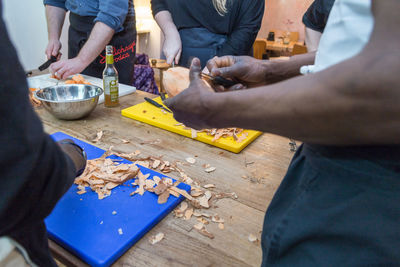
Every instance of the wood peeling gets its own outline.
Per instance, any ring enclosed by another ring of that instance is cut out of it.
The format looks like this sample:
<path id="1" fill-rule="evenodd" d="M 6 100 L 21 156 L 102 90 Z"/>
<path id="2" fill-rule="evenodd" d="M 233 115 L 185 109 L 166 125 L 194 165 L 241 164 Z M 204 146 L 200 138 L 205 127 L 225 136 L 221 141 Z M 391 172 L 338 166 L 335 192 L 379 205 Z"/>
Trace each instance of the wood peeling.
<path id="1" fill-rule="evenodd" d="M 164 237 L 165 236 L 163 232 L 162 234 L 161 232 L 155 235 L 150 237 L 149 240 L 150 244 L 154 245 L 155 244 L 161 241 Z"/>

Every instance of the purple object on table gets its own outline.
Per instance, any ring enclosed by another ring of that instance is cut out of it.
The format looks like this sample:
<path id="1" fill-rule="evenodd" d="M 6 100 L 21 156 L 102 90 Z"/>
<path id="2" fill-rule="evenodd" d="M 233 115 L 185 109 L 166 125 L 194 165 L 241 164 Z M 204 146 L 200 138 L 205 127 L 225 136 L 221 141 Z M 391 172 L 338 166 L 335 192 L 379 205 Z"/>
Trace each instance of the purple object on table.
<path id="1" fill-rule="evenodd" d="M 134 79 L 133 86 L 134 86 L 139 90 L 154 94 L 159 94 L 159 90 L 154 78 L 154 71 L 151 67 L 149 63 L 149 57 L 145 54 L 137 54 L 136 57 L 136 62 L 134 72 Z"/>

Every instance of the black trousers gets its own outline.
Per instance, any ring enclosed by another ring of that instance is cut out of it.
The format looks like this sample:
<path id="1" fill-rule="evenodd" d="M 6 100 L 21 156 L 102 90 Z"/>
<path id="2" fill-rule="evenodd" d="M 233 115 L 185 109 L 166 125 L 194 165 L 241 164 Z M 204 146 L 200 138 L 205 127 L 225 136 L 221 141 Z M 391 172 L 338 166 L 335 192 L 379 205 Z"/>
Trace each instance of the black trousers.
<path id="1" fill-rule="evenodd" d="M 135 59 L 136 49 L 136 35 L 135 18 L 127 18 L 124 24 L 124 30 L 115 34 L 109 44 L 114 47 L 114 65 L 118 71 L 119 79 L 119 83 L 130 85 L 133 85 L 133 79 Z M 88 39 L 94 25 L 93 21 L 96 17 L 84 17 L 71 13 L 70 16 L 70 23 L 68 41 L 69 48 L 68 51 L 68 58 L 75 58 Z M 105 50 L 81 73 L 102 79 L 102 74 L 105 67 Z"/>
<path id="2" fill-rule="evenodd" d="M 299 148 L 290 165 L 287 173 L 268 208 L 265 218 L 262 236 L 263 266 L 400 266 L 400 146 L 395 146 L 346 149 L 338 147 L 325 147 L 305 144 Z"/>

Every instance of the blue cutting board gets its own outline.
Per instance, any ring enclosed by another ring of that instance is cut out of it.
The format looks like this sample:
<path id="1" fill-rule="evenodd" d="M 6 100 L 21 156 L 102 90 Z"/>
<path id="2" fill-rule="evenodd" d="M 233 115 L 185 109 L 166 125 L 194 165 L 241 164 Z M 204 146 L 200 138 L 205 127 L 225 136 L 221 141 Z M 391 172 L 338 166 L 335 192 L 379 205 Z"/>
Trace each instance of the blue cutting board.
<path id="1" fill-rule="evenodd" d="M 92 266 L 109 266 L 178 205 L 185 198 L 181 196 L 177 198 L 171 195 L 165 204 L 157 204 L 158 197 L 153 193 L 145 192 L 143 196 L 136 194 L 133 197 L 129 194 L 137 189 L 131 185 L 132 179 L 124 184 L 113 189 L 109 197 L 99 200 L 97 194 L 86 187 L 87 194 L 77 195 L 77 185 L 74 184 L 60 200 L 52 212 L 45 220 L 49 237 L 62 246 Z M 72 139 L 85 150 L 89 159 L 94 159 L 102 156 L 104 150 L 96 147 L 74 138 L 61 132 L 57 132 L 51 136 L 55 141 L 67 138 Z M 151 173 L 149 179 L 155 175 L 161 178 L 166 176 L 162 174 L 138 165 L 143 174 Z M 191 186 L 181 183 L 178 187 L 189 192 Z M 123 159 L 122 163 L 131 163 Z M 121 228 L 123 235 L 118 233 Z M 119 158 L 114 155 L 110 158 Z M 117 212 L 113 215 L 113 211 Z"/>

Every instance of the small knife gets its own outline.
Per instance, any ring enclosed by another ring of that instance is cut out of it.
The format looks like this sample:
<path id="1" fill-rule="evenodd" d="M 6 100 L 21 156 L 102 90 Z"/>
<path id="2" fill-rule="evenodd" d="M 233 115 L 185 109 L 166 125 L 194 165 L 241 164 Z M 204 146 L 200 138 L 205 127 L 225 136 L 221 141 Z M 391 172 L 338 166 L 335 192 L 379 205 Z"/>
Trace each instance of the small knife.
<path id="1" fill-rule="evenodd" d="M 46 69 L 53 63 L 57 61 L 57 57 L 52 55 L 51 58 L 40 66 L 38 67 L 39 71 L 42 71 Z"/>
<path id="2" fill-rule="evenodd" d="M 153 105 L 166 111 L 167 112 L 172 113 L 172 111 L 171 111 L 162 105 L 151 99 L 147 97 L 144 97 L 144 100 L 149 103 Z"/>
<path id="3" fill-rule="evenodd" d="M 232 80 L 227 79 L 221 76 L 213 76 L 203 73 L 201 73 L 201 76 L 204 78 L 208 79 L 215 85 L 221 85 L 228 88 L 236 84 L 238 84 L 239 83 Z"/>

